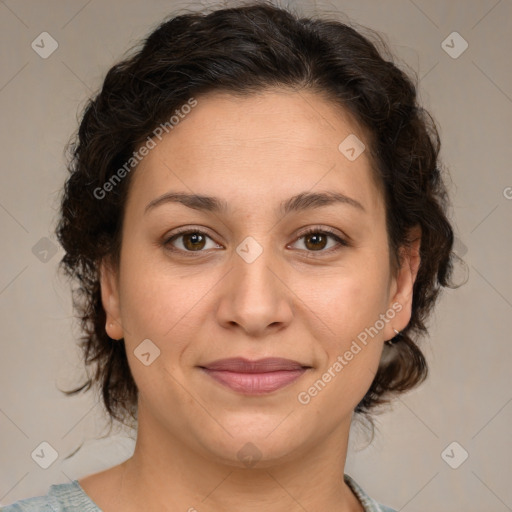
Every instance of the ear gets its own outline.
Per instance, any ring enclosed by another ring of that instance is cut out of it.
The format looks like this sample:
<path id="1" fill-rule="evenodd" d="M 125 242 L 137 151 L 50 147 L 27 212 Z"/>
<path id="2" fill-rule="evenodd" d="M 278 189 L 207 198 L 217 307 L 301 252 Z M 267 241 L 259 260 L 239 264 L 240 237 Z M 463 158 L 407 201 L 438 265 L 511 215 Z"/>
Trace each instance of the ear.
<path id="1" fill-rule="evenodd" d="M 400 267 L 394 280 L 394 292 L 389 307 L 396 312 L 394 319 L 389 322 L 386 327 L 386 339 L 388 340 L 394 337 L 396 334 L 393 329 L 401 331 L 407 326 L 410 320 L 412 311 L 413 288 L 417 275 L 421 260 L 420 256 L 421 236 L 421 227 L 418 225 L 409 230 L 408 237 L 409 243 L 401 247 L 399 251 Z"/>
<path id="2" fill-rule="evenodd" d="M 119 290 L 117 274 L 110 263 L 104 260 L 100 265 L 100 275 L 101 295 L 103 307 L 106 313 L 106 331 L 109 337 L 116 340 L 122 339 L 124 335 L 121 319 L 119 301 Z"/>

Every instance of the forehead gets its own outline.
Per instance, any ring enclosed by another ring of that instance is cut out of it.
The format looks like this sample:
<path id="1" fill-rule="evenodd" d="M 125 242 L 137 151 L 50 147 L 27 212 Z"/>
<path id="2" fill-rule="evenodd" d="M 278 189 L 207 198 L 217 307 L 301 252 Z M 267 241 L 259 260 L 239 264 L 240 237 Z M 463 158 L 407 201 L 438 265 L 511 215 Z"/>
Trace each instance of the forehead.
<path id="1" fill-rule="evenodd" d="M 321 189 L 341 192 L 369 206 L 378 201 L 378 192 L 373 180 L 367 148 L 355 160 L 350 160 L 340 149 L 340 143 L 355 137 L 362 142 L 366 139 L 361 130 L 349 115 L 321 96 L 309 91 L 268 90 L 264 92 L 243 97 L 217 92 L 196 98 L 197 104 L 189 113 L 181 117 L 173 129 L 159 140 L 154 138 L 156 145 L 139 164 L 134 174 L 130 194 L 136 202 L 149 201 L 171 189 L 187 192 L 221 197 L 239 206 L 248 200 L 258 201 L 259 209 L 271 200 L 279 201 L 294 194 Z"/>

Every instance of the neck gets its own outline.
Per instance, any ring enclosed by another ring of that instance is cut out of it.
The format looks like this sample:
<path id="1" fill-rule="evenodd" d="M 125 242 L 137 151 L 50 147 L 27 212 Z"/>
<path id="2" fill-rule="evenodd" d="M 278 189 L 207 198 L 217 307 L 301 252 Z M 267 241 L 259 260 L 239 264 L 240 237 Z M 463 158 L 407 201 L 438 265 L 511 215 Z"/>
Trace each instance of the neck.
<path id="1" fill-rule="evenodd" d="M 115 489 L 116 502 L 124 511 L 139 510 L 173 510 L 215 512 L 223 510 L 236 510 L 240 512 L 282 512 L 326 509 L 341 512 L 361 512 L 363 508 L 343 479 L 350 424 L 350 419 L 320 444 L 314 442 L 297 453 L 289 454 L 286 460 L 259 460 L 253 466 L 240 467 L 240 461 L 219 461 L 207 457 L 176 439 L 168 431 L 160 432 L 154 424 L 148 426 L 139 416 L 139 427 L 134 455 L 118 467 Z"/>

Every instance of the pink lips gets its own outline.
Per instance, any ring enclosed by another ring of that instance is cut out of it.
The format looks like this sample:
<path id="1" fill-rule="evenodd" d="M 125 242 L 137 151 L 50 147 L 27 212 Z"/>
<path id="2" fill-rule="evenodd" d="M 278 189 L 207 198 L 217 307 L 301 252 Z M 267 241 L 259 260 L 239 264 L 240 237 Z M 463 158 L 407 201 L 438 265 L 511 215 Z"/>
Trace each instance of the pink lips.
<path id="1" fill-rule="evenodd" d="M 272 392 L 285 386 L 298 379 L 309 367 L 288 359 L 278 358 L 268 358 L 252 361 L 242 358 L 231 358 L 218 360 L 201 367 L 204 372 L 217 381 L 233 390 L 244 394 L 259 395 Z"/>

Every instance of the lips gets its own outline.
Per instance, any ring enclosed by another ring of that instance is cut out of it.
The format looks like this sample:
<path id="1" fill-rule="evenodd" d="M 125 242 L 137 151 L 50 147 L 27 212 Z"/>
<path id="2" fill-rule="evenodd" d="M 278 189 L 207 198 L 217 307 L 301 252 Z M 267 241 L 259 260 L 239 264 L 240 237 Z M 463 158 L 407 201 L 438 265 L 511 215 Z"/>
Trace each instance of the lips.
<path id="1" fill-rule="evenodd" d="M 282 358 L 266 358 L 252 361 L 238 356 L 237 358 L 221 359 L 205 365 L 204 368 L 211 370 L 226 371 L 241 373 L 263 373 L 279 371 L 287 371 L 298 370 L 309 367 L 296 361 Z"/>
<path id="2" fill-rule="evenodd" d="M 200 367 L 205 373 L 219 383 L 239 393 L 247 395 L 260 395 L 272 392 L 284 387 L 301 377 L 310 367 L 289 359 L 279 358 L 268 358 L 252 361 L 242 358 L 231 358 L 218 360 Z"/>

